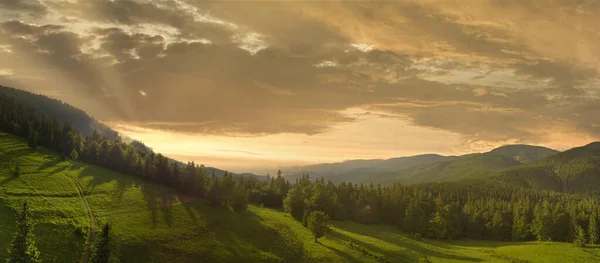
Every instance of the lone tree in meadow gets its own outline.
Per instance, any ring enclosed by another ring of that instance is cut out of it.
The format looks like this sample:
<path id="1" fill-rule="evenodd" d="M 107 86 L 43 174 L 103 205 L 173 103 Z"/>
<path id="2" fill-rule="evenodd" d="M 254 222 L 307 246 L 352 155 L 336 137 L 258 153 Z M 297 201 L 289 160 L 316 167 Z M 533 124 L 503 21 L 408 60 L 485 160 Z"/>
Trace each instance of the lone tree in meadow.
<path id="1" fill-rule="evenodd" d="M 23 205 L 23 209 L 18 216 L 17 223 L 18 229 L 15 235 L 9 250 L 9 256 L 6 263 L 37 263 L 41 262 L 40 254 L 36 247 L 35 242 L 35 237 L 33 232 L 33 228 L 29 220 L 28 213 L 28 205 L 26 200 Z"/>
<path id="2" fill-rule="evenodd" d="M 328 228 L 328 224 L 329 216 L 323 212 L 318 210 L 310 213 L 307 224 L 308 224 L 308 228 L 310 229 L 314 236 L 316 243 L 318 238 L 323 237 Z"/>
<path id="3" fill-rule="evenodd" d="M 115 257 L 112 252 L 113 247 L 112 241 L 110 233 L 110 227 L 108 223 L 103 226 L 102 231 L 95 244 L 90 262 L 93 263 L 103 263 L 116 262 Z"/>

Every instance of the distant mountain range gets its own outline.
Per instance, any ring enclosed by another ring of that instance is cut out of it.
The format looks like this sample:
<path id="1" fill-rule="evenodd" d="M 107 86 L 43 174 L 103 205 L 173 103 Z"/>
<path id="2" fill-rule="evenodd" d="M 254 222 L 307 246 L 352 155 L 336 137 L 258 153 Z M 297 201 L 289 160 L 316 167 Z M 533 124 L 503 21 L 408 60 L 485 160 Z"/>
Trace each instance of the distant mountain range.
<path id="1" fill-rule="evenodd" d="M 304 174 L 308 174 L 313 178 L 323 178 L 338 183 L 346 181 L 361 183 L 390 184 L 396 182 L 407 184 L 430 182 L 453 181 L 487 175 L 496 171 L 537 161 L 557 153 L 558 151 L 543 147 L 526 145 L 506 145 L 486 153 L 478 153 L 459 156 L 444 156 L 432 154 L 395 158 L 384 160 L 351 160 L 338 163 L 321 164 L 297 167 L 291 167 L 284 173 L 289 180 L 294 180 Z"/>
<path id="2" fill-rule="evenodd" d="M 90 116 L 84 111 L 73 106 L 56 99 L 51 98 L 46 96 L 4 86 L 0 85 L 0 93 L 12 96 L 26 103 L 37 110 L 62 122 L 68 122 L 77 130 L 85 136 L 91 136 L 94 131 L 110 140 L 116 140 L 120 141 L 124 139 L 114 130 Z M 132 141 L 132 145 L 139 150 L 148 151 L 152 151 L 151 148 L 138 141 Z M 225 172 L 224 170 L 211 167 L 204 168 L 211 174 L 213 173 L 217 176 L 222 176 Z M 238 175 L 264 177 L 250 173 L 234 174 Z M 183 162 L 172 159 L 170 160 L 182 164 L 183 166 Z"/>

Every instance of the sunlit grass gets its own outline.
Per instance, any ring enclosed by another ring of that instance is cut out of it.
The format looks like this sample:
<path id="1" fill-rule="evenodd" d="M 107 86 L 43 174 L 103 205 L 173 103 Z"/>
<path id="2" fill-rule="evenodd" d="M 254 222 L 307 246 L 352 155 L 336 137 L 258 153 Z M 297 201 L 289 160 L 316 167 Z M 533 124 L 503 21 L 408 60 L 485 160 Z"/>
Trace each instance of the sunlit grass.
<path id="1" fill-rule="evenodd" d="M 457 241 L 413 240 L 393 227 L 380 225 L 370 226 L 349 222 L 332 222 L 331 231 L 315 243 L 309 230 L 281 211 L 254 206 L 250 206 L 248 212 L 237 214 L 227 209 L 211 207 L 203 200 L 168 206 L 181 198 L 177 192 L 165 187 L 101 168 L 77 162 L 66 161 L 61 162 L 57 155 L 45 149 L 30 149 L 24 141 L 11 135 L 0 133 L 0 261 L 6 258 L 9 245 L 15 231 L 15 215 L 25 199 L 29 202 L 39 249 L 45 262 L 80 262 L 84 249 L 89 221 L 86 214 L 86 210 L 73 179 L 81 184 L 98 226 L 106 222 L 111 224 L 122 262 L 379 262 L 376 257 L 392 262 L 517 262 L 522 259 L 531 262 L 600 262 L 600 247 L 579 248 L 567 243 L 535 242 L 505 242 L 461 240 Z M 11 175 L 11 167 L 18 159 L 21 165 L 22 174 L 18 178 Z M 305 248 L 296 255 L 285 241 L 294 240 Z"/>

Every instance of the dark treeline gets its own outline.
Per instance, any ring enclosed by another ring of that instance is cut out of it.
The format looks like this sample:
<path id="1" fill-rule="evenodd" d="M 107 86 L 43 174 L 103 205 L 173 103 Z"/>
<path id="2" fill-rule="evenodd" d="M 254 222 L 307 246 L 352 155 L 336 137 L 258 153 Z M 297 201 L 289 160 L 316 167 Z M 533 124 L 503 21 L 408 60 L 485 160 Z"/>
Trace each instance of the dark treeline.
<path id="1" fill-rule="evenodd" d="M 72 123 L 74 128 L 84 135 L 89 136 L 95 131 L 110 140 L 120 140 L 119 134 L 107 126 L 97 121 L 88 115 L 83 111 L 59 100 L 42 95 L 32 93 L 25 91 L 12 88 L 6 87 L 0 85 L 0 93 L 2 93 L 18 99 L 30 106 L 32 106 L 39 111 L 53 117 L 62 122 Z"/>
<path id="2" fill-rule="evenodd" d="M 267 180 L 260 180 L 252 176 L 242 177 L 225 172 L 223 176 L 215 176 L 215 169 L 209 174 L 209 170 L 192 162 L 183 165 L 160 154 L 156 154 L 139 142 L 128 144 L 118 140 L 110 140 L 94 131 L 90 136 L 84 136 L 68 122 L 62 123 L 52 116 L 46 114 L 36 108 L 30 106 L 29 101 L 10 93 L 0 92 L 0 130 L 8 132 L 27 139 L 29 146 L 34 147 L 43 146 L 60 153 L 63 159 L 78 159 L 82 161 L 141 178 L 145 180 L 169 186 L 189 195 L 207 199 L 211 204 L 230 207 L 237 211 L 245 210 L 249 201 L 271 207 L 282 207 L 282 201 L 290 186 L 281 176 Z"/>
<path id="3" fill-rule="evenodd" d="M 334 220 L 353 220 L 360 223 L 369 224 L 382 223 L 396 226 L 408 233 L 429 238 L 442 239 L 454 239 L 463 238 L 514 241 L 536 240 L 593 243 L 598 243 L 598 214 L 600 210 L 597 199 L 554 192 L 540 192 L 492 180 L 465 180 L 457 182 L 420 184 L 408 186 L 396 184 L 383 187 L 379 186 L 347 183 L 337 185 L 320 179 L 312 182 L 306 174 L 293 185 L 284 201 L 285 208 L 295 218 L 300 221 L 307 211 L 318 210 L 323 211 Z"/>
<path id="4" fill-rule="evenodd" d="M 0 129 L 28 139 L 30 147 L 44 146 L 60 153 L 63 158 L 77 158 L 83 161 L 171 187 L 187 194 L 206 199 L 211 205 L 228 207 L 237 212 L 244 211 L 249 203 L 273 207 L 283 207 L 300 222 L 313 211 L 321 211 L 334 220 L 351 220 L 366 224 L 384 223 L 396 226 L 408 233 L 429 238 L 446 239 L 466 238 L 496 240 L 545 240 L 574 242 L 580 245 L 588 243 L 598 243 L 598 220 L 599 208 L 597 198 L 531 190 L 513 184 L 490 180 L 471 180 L 447 183 L 434 183 L 408 186 L 397 184 L 384 186 L 344 183 L 337 185 L 320 179 L 313 182 L 305 175 L 292 185 L 279 174 L 264 181 L 252 176 L 247 177 L 237 176 L 227 173 L 222 176 L 211 175 L 206 169 L 191 162 L 181 165 L 140 145 L 111 140 L 94 132 L 89 136 L 84 136 L 68 123 L 60 123 L 57 119 L 44 114 L 9 93 L 0 93 Z"/>

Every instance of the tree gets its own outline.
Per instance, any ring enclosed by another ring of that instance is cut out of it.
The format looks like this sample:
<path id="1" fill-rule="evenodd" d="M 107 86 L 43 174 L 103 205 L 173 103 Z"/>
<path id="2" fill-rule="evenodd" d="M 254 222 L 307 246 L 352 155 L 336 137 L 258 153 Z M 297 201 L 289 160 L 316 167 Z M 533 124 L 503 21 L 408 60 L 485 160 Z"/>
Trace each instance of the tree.
<path id="1" fill-rule="evenodd" d="M 304 210 L 303 216 L 302 219 L 302 224 L 304 227 L 308 227 L 308 222 L 309 214 L 310 214 L 309 210 Z"/>
<path id="2" fill-rule="evenodd" d="M 73 149 L 70 154 L 70 158 L 73 160 L 77 160 L 79 156 L 78 152 L 74 149 Z"/>
<path id="3" fill-rule="evenodd" d="M 538 241 L 547 241 L 551 239 L 551 235 L 550 233 L 552 229 L 553 224 L 552 215 L 551 215 L 548 201 L 544 201 L 541 205 L 536 206 L 534 210 L 534 218 L 532 222 L 531 228 L 531 232 L 535 235 Z"/>
<path id="4" fill-rule="evenodd" d="M 108 223 L 103 226 L 102 231 L 95 244 L 90 261 L 92 263 L 106 263 L 113 262 L 117 261 L 115 256 L 113 252 L 113 248 L 112 239 L 110 233 L 110 227 Z"/>
<path id="5" fill-rule="evenodd" d="M 248 200 L 247 195 L 241 183 L 241 182 L 238 181 L 234 188 L 234 190 L 232 194 L 230 204 L 232 209 L 237 213 L 243 212 L 247 210 L 248 204 Z"/>
<path id="6" fill-rule="evenodd" d="M 29 131 L 28 142 L 28 146 L 32 148 L 37 148 L 38 146 L 38 132 L 36 131 L 31 130 Z"/>
<path id="7" fill-rule="evenodd" d="M 20 165 L 18 160 L 17 159 L 14 170 L 13 171 L 13 176 L 15 177 L 19 177 L 21 173 Z"/>
<path id="8" fill-rule="evenodd" d="M 299 221 L 301 220 L 305 210 L 305 199 L 302 193 L 302 190 L 298 187 L 293 187 L 288 193 L 284 201 L 284 209 L 292 215 L 295 219 Z"/>
<path id="9" fill-rule="evenodd" d="M 587 239 L 585 231 L 581 226 L 577 225 L 576 227 L 575 225 L 575 237 L 574 244 L 579 247 L 584 247 L 587 243 Z"/>
<path id="10" fill-rule="evenodd" d="M 312 232 L 313 233 L 315 242 L 317 242 L 317 239 L 323 236 L 327 230 L 328 228 L 328 222 L 329 218 L 324 212 L 320 211 L 314 211 L 310 213 L 308 220 L 308 227 Z"/>
<path id="11" fill-rule="evenodd" d="M 40 254 L 36 247 L 35 242 L 35 237 L 33 232 L 33 228 L 29 219 L 28 203 L 25 201 L 23 205 L 23 209 L 19 215 L 17 221 L 18 229 L 9 250 L 9 256 L 7 262 L 10 263 L 37 263 L 41 262 Z"/>
<path id="12" fill-rule="evenodd" d="M 589 220 L 588 232 L 589 238 L 589 243 L 592 244 L 598 244 L 599 240 L 598 226 L 597 225 L 596 213 L 592 213 Z"/>
<path id="13" fill-rule="evenodd" d="M 219 181 L 220 181 L 218 177 L 213 176 L 212 179 L 212 183 L 209 188 L 207 195 L 207 199 L 212 206 L 217 206 L 221 205 L 222 201 L 222 188 Z"/>

